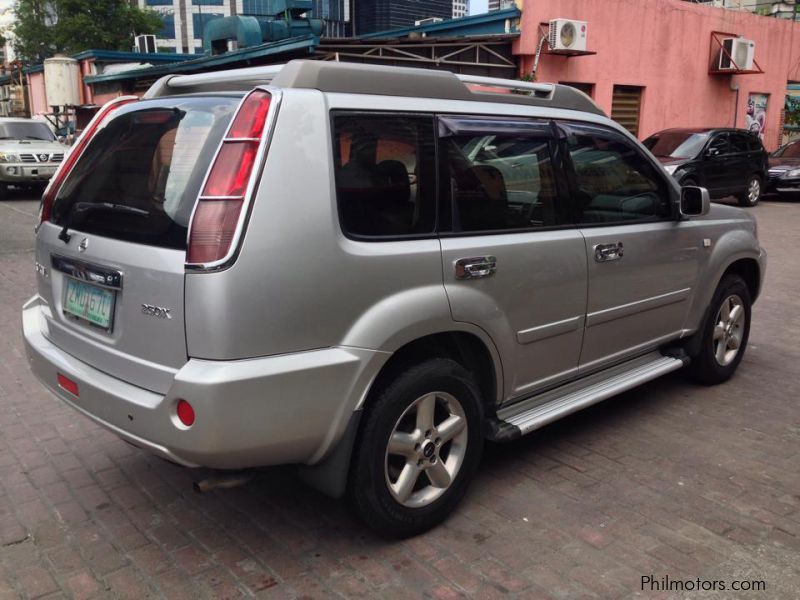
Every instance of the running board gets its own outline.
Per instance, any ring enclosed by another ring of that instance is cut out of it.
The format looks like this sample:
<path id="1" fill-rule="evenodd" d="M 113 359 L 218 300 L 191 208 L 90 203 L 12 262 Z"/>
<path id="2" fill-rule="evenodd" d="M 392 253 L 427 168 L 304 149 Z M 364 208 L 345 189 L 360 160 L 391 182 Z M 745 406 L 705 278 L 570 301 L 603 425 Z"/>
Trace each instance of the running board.
<path id="1" fill-rule="evenodd" d="M 489 425 L 488 438 L 494 441 L 510 441 L 544 426 L 563 417 L 640 385 L 684 366 L 689 359 L 663 355 L 659 352 L 655 352 L 519 402 L 498 411 L 497 416 Z"/>

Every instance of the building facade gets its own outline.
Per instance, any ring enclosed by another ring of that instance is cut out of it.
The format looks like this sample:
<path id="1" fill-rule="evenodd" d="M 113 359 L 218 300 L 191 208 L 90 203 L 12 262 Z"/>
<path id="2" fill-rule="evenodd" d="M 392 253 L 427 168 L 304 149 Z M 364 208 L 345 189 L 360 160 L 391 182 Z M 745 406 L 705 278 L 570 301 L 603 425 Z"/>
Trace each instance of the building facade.
<path id="1" fill-rule="evenodd" d="M 313 0 L 312 18 L 322 19 L 325 23 L 323 33 L 325 37 L 337 38 L 348 37 L 352 35 L 351 4 L 354 0 Z"/>
<path id="2" fill-rule="evenodd" d="M 453 4 L 452 17 L 455 18 L 460 18 L 469 15 L 469 4 L 468 0 L 453 0 L 452 6 Z"/>
<path id="3" fill-rule="evenodd" d="M 609 114 L 641 139 L 660 130 L 676 127 L 733 127 L 757 129 L 768 151 L 775 149 L 780 143 L 787 84 L 800 81 L 800 23 L 677 0 L 649 0 L 643 3 L 624 0 L 538 0 L 526 3 L 521 20 L 522 35 L 514 47 L 521 60 L 521 75 L 532 72 L 540 39 L 545 32 L 538 26 L 558 17 L 587 22 L 587 53 L 568 55 L 551 53 L 546 43 L 540 56 L 536 80 L 571 84 L 585 91 Z M 720 38 L 742 37 L 755 42 L 754 63 L 747 72 L 719 72 Z"/>
<path id="4" fill-rule="evenodd" d="M 354 35 L 359 35 L 411 26 L 417 21 L 431 18 L 448 19 L 452 18 L 453 6 L 453 0 L 358 0 L 353 3 L 353 17 L 355 28 Z"/>
<path id="5" fill-rule="evenodd" d="M 163 29 L 157 33 L 157 47 L 160 52 L 172 52 L 184 54 L 202 53 L 202 33 L 206 22 L 215 17 L 243 14 L 245 9 L 258 2 L 253 0 L 134 0 L 140 8 L 152 10 L 161 16 L 163 23 Z"/>

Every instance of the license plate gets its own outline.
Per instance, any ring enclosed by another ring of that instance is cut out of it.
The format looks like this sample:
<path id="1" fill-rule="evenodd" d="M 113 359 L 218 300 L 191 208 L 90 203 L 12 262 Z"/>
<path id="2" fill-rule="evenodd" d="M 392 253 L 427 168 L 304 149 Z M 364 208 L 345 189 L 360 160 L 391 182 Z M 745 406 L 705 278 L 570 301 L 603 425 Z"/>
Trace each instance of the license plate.
<path id="1" fill-rule="evenodd" d="M 113 318 L 115 299 L 115 292 L 84 282 L 69 278 L 65 278 L 66 286 L 65 290 L 64 311 L 93 325 L 101 328 L 110 331 Z"/>

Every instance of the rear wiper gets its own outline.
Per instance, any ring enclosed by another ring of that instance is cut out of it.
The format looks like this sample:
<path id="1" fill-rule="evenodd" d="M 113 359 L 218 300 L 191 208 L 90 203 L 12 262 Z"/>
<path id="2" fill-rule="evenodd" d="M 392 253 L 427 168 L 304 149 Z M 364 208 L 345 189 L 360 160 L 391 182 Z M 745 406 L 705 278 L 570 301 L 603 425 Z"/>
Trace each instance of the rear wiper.
<path id="1" fill-rule="evenodd" d="M 91 212 L 103 210 L 108 211 L 125 213 L 145 217 L 150 215 L 149 211 L 125 205 L 109 203 L 76 202 L 72 205 L 65 216 L 64 224 L 57 238 L 68 244 L 72 236 L 67 232 L 73 222 L 75 217 L 79 217 L 83 218 Z"/>

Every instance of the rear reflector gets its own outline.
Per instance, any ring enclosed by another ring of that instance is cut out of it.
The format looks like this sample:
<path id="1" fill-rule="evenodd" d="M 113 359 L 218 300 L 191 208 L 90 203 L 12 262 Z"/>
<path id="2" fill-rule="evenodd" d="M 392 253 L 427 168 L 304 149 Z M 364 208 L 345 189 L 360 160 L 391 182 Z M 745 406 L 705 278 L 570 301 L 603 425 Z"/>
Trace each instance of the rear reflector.
<path id="1" fill-rule="evenodd" d="M 44 192 L 40 205 L 39 216 L 39 224 L 49 219 L 51 214 L 53 204 L 62 184 L 78 160 L 91 139 L 112 111 L 121 106 L 138 100 L 137 96 L 123 96 L 114 99 L 105 104 L 94 116 L 72 147 L 68 150 L 64 159 L 57 169 Z"/>
<path id="2" fill-rule="evenodd" d="M 243 202 L 242 198 L 231 200 L 200 200 L 194 214 L 187 252 L 187 262 L 192 263 L 205 263 L 212 262 L 226 255 L 231 244 L 235 233 Z"/>
<path id="3" fill-rule="evenodd" d="M 73 395 L 79 398 L 79 391 L 78 384 L 74 381 L 59 373 L 58 372 L 57 377 L 58 385 L 63 389 L 67 391 Z"/>
<path id="4" fill-rule="evenodd" d="M 188 236 L 187 264 L 208 266 L 219 262 L 228 257 L 235 243 L 241 220 L 245 217 L 248 189 L 255 175 L 256 158 L 265 133 L 265 126 L 271 103 L 271 94 L 262 90 L 254 90 L 245 98 L 235 116 L 213 162 L 194 212 Z"/>
<path id="5" fill-rule="evenodd" d="M 177 410 L 177 415 L 182 424 L 188 427 L 192 425 L 195 421 L 195 415 L 193 407 L 185 400 L 182 399 L 178 401 L 176 412 Z"/>

